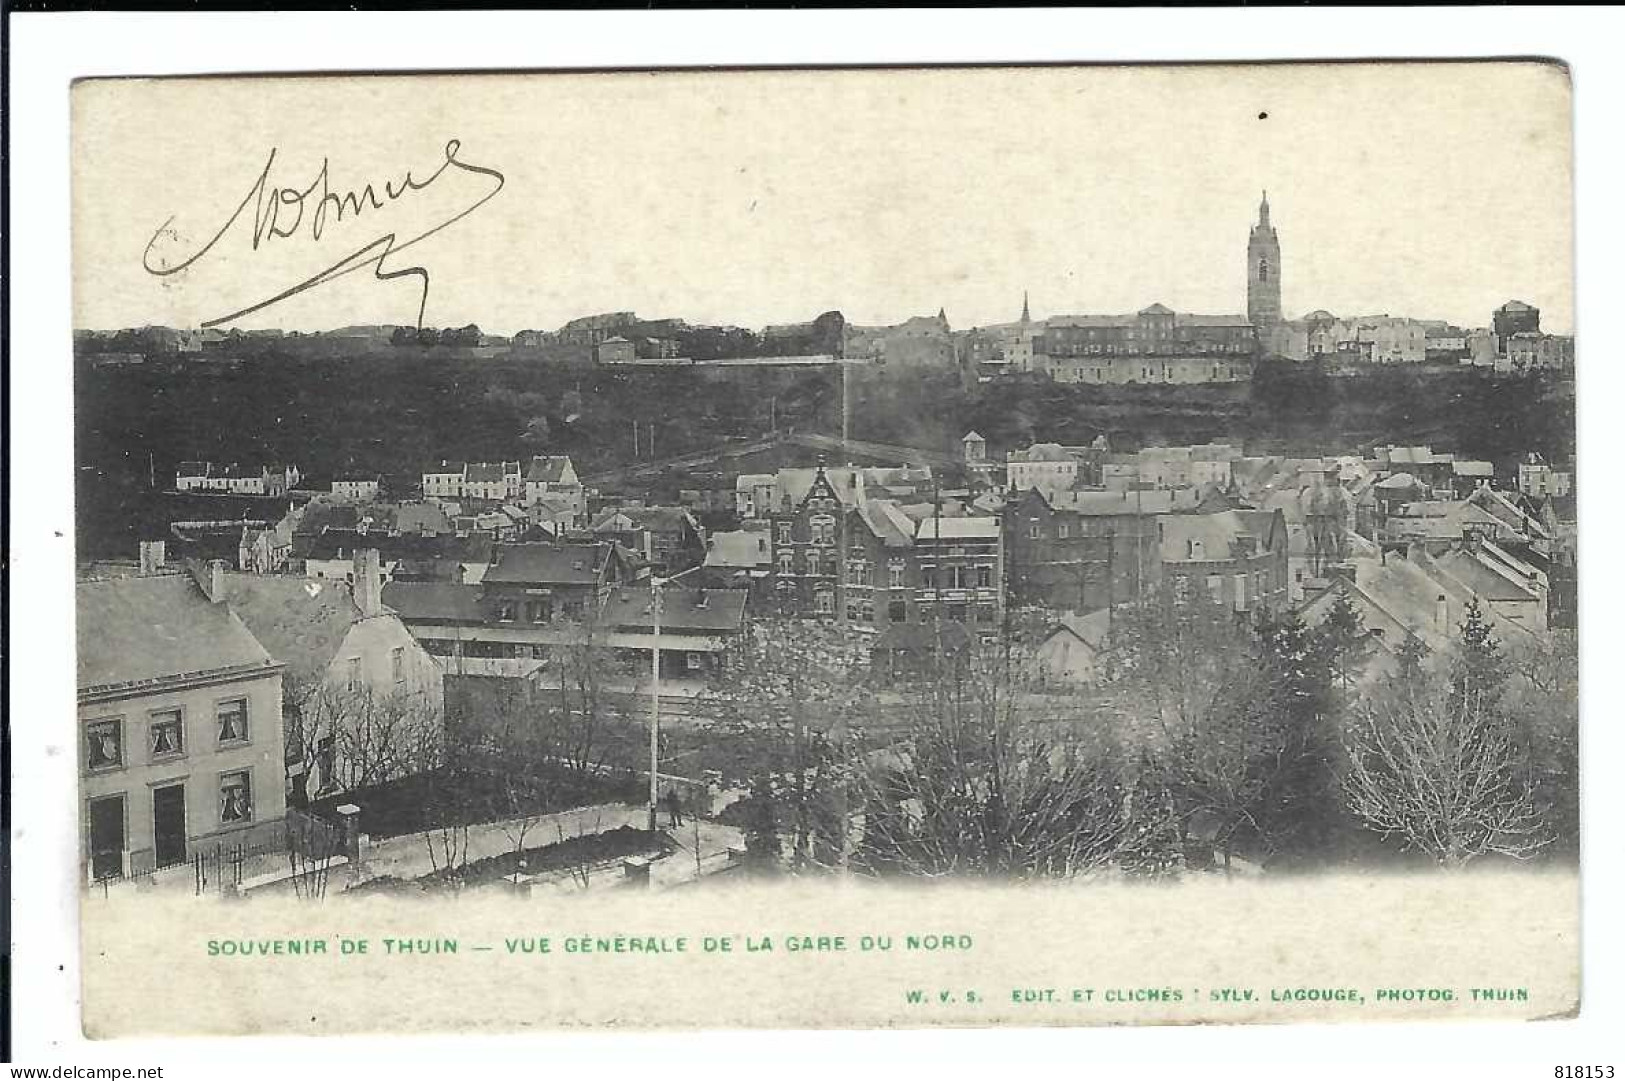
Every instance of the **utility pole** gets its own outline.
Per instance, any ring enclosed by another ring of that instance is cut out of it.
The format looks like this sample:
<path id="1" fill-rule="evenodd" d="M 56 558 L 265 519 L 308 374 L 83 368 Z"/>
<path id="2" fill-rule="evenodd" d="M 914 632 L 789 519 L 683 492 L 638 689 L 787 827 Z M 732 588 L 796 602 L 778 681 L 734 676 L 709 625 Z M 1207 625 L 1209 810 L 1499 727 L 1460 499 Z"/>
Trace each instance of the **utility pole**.
<path id="1" fill-rule="evenodd" d="M 841 435 L 844 449 L 850 438 L 850 400 L 848 382 L 848 365 L 843 358 L 838 358 L 837 362 L 839 366 L 842 398 L 842 424 Z"/>
<path id="2" fill-rule="evenodd" d="M 1115 530 L 1108 528 L 1105 534 L 1106 544 L 1106 585 L 1108 606 L 1108 635 L 1112 632 L 1115 610 L 1115 582 L 1113 568 L 1115 541 Z"/>
<path id="3" fill-rule="evenodd" d="M 653 617 L 653 633 L 651 675 L 651 718 L 649 734 L 650 765 L 649 770 L 649 828 L 651 832 L 656 831 L 659 800 L 658 775 L 659 753 L 661 594 L 662 579 L 650 575 L 651 606 Z"/>

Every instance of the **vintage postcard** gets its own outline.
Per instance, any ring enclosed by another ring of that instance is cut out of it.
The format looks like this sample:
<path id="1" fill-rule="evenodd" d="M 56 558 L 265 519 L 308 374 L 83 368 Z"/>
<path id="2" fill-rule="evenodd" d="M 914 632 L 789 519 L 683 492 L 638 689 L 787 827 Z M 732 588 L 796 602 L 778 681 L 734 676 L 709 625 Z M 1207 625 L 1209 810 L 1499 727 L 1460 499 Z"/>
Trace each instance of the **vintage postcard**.
<path id="1" fill-rule="evenodd" d="M 1570 77 L 1560 61 L 1478 61 L 88 79 L 72 89 L 79 811 L 84 1030 L 91 1036 L 625 1028 L 1018 1026 L 1554 1018 L 1580 1010 L 1576 493 Z"/>

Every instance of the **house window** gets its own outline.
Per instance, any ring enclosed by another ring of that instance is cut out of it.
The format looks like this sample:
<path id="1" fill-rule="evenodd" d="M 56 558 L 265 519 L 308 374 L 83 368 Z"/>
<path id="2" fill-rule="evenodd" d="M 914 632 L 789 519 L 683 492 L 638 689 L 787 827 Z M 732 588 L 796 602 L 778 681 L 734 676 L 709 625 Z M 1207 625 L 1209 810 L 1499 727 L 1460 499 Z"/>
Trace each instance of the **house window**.
<path id="1" fill-rule="evenodd" d="M 499 622 L 515 622 L 517 618 L 517 606 L 516 602 L 506 600 L 497 602 L 496 611 L 496 617 Z"/>
<path id="2" fill-rule="evenodd" d="M 392 680 L 397 683 L 404 682 L 405 678 L 404 647 L 393 647 L 391 654 L 391 666 Z"/>
<path id="3" fill-rule="evenodd" d="M 961 589 L 968 588 L 970 583 L 970 568 L 958 565 L 947 568 L 948 587 L 952 589 Z"/>
<path id="4" fill-rule="evenodd" d="M 542 599 L 528 601 L 528 621 L 534 624 L 542 624 L 550 622 L 552 618 L 552 604 L 550 600 Z"/>
<path id="5" fill-rule="evenodd" d="M 834 543 L 835 523 L 834 518 L 826 515 L 819 515 L 811 518 L 810 522 L 812 543 L 820 545 L 826 545 Z"/>
<path id="6" fill-rule="evenodd" d="M 905 568 L 903 564 L 899 563 L 894 563 L 889 566 L 889 575 L 888 579 L 890 588 L 897 589 L 903 588 L 905 584 Z"/>
<path id="7" fill-rule="evenodd" d="M 348 690 L 354 692 L 362 689 L 362 666 L 360 657 L 352 657 L 347 660 L 347 668 L 346 681 Z"/>
<path id="8" fill-rule="evenodd" d="M 177 709 L 153 713 L 149 725 L 149 745 L 151 759 L 178 756 L 184 753 L 184 737 L 181 711 Z"/>
<path id="9" fill-rule="evenodd" d="M 88 768 L 93 771 L 119 768 L 124 765 L 122 734 L 122 725 L 119 719 L 106 719 L 92 722 L 86 726 L 86 752 Z"/>
<path id="10" fill-rule="evenodd" d="M 1035 522 L 1029 525 L 1028 530 L 1028 537 L 1033 540 L 1040 539 L 1042 534 L 1041 528 L 1039 524 Z"/>
<path id="11" fill-rule="evenodd" d="M 252 815 L 251 774 L 245 770 L 223 774 L 220 783 L 220 817 L 223 824 L 241 823 L 251 821 Z"/>
<path id="12" fill-rule="evenodd" d="M 1069 533 L 1069 525 L 1065 522 L 1060 522 L 1057 527 L 1057 533 L 1059 538 L 1064 539 L 1068 537 Z"/>
<path id="13" fill-rule="evenodd" d="M 246 699 L 234 699 L 218 703 L 217 708 L 217 720 L 218 742 L 222 744 L 247 742 L 249 738 L 248 704 Z"/>
<path id="14" fill-rule="evenodd" d="M 847 577 L 850 584 L 869 586 L 869 565 L 863 560 L 849 560 L 847 567 Z"/>
<path id="15" fill-rule="evenodd" d="M 891 601 L 888 605 L 887 613 L 889 622 L 894 623 L 899 623 L 906 622 L 907 618 L 907 611 L 906 602 L 902 601 Z"/>
<path id="16" fill-rule="evenodd" d="M 788 545 L 792 543 L 792 527 L 790 522 L 782 522 L 778 524 L 778 545 Z"/>
<path id="17" fill-rule="evenodd" d="M 779 572 L 784 575 L 792 575 L 794 572 L 794 553 L 787 551 L 779 553 Z"/>
<path id="18" fill-rule="evenodd" d="M 820 615 L 833 615 L 835 611 L 835 601 L 834 594 L 827 590 L 822 590 L 815 594 L 815 612 Z"/>
<path id="19" fill-rule="evenodd" d="M 1222 580 L 1220 576 L 1216 575 L 1209 575 L 1206 579 L 1206 586 L 1214 603 L 1223 603 L 1222 586 Z"/>

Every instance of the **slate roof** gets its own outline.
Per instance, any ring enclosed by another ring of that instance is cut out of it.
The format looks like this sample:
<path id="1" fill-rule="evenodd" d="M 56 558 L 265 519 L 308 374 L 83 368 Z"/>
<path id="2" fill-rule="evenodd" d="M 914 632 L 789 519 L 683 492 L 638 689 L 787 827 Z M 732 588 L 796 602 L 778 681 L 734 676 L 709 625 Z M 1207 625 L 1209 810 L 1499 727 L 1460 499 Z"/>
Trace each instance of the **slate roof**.
<path id="1" fill-rule="evenodd" d="M 485 619 L 479 605 L 480 586 L 436 582 L 390 582 L 383 587 L 382 601 L 405 622 L 456 622 L 479 623 Z"/>
<path id="2" fill-rule="evenodd" d="M 1206 561 L 1231 559 L 1231 543 L 1243 537 L 1255 537 L 1262 552 L 1269 537 L 1270 523 L 1278 512 L 1228 510 L 1212 514 L 1180 514 L 1162 515 L 1158 518 L 1163 560 L 1167 562 Z M 1200 555 L 1189 555 L 1191 542 L 1201 543 Z"/>
<path id="3" fill-rule="evenodd" d="M 466 483 L 492 483 L 505 482 L 507 476 L 501 463 L 472 463 L 467 466 Z"/>
<path id="4" fill-rule="evenodd" d="M 685 508 L 669 506 L 646 506 L 617 508 L 605 512 L 592 527 L 594 531 L 615 530 L 614 518 L 624 516 L 631 524 L 631 528 L 659 533 L 679 533 L 692 518 Z"/>
<path id="5" fill-rule="evenodd" d="M 531 459 L 526 475 L 526 481 L 532 483 L 560 483 L 563 479 L 565 469 L 571 464 L 569 456 L 535 456 Z"/>
<path id="6" fill-rule="evenodd" d="M 597 569 L 606 559 L 609 549 L 607 544 L 571 544 L 521 543 L 496 546 L 492 562 L 483 579 L 487 583 L 550 584 L 561 585 L 590 585 L 597 581 Z"/>
<path id="7" fill-rule="evenodd" d="M 210 603 L 188 574 L 175 574 L 77 583 L 76 592 L 77 638 L 77 678 L 79 694 L 188 676 L 273 667 L 273 658 L 227 605 Z"/>
<path id="8" fill-rule="evenodd" d="M 743 627 L 744 609 L 748 593 L 744 590 L 675 588 L 668 586 L 661 590 L 661 607 L 660 620 L 662 632 L 735 632 Z M 600 623 L 618 629 L 653 630 L 651 591 L 646 583 L 616 589 L 609 594 L 600 613 Z"/>
<path id="9" fill-rule="evenodd" d="M 1129 491 L 1081 489 L 1040 494 L 1053 509 L 1074 512 L 1084 516 L 1141 515 L 1164 514 L 1194 509 L 1198 505 L 1200 497 L 1195 488 L 1161 489 Z"/>
<path id="10" fill-rule="evenodd" d="M 272 657 L 288 666 L 289 677 L 296 680 L 314 679 L 325 673 L 353 625 L 363 618 L 352 600 L 349 588 L 341 583 L 287 576 L 266 576 L 231 572 L 223 574 L 227 603 Z"/>
<path id="11" fill-rule="evenodd" d="M 451 533 L 451 523 L 443 507 L 434 503 L 423 502 L 399 504 L 395 511 L 395 528 L 404 533 Z"/>
<path id="12" fill-rule="evenodd" d="M 868 500 L 858 510 L 859 517 L 874 536 L 887 548 L 911 548 L 916 527 L 914 522 L 894 500 Z"/>
<path id="13" fill-rule="evenodd" d="M 450 559 L 462 562 L 488 562 L 492 557 L 493 543 L 489 537 L 459 537 L 449 532 L 439 533 L 433 536 L 414 533 L 390 534 L 331 529 L 303 540 L 297 553 L 301 559 L 338 560 L 353 558 L 355 550 L 369 548 L 378 550 L 384 561 Z"/>
<path id="14" fill-rule="evenodd" d="M 1424 566 L 1398 555 L 1389 555 L 1386 559 L 1369 557 L 1353 559 L 1357 581 L 1354 585 L 1336 578 L 1334 587 L 1348 591 L 1361 609 L 1366 628 L 1384 630 L 1381 641 L 1385 650 L 1396 651 L 1408 632 L 1415 634 L 1436 654 L 1451 649 L 1472 592 L 1454 579 L 1430 574 Z M 1530 631 L 1497 615 L 1487 604 L 1480 609 L 1501 640 L 1529 640 Z M 1303 613 L 1306 622 L 1317 623 L 1327 600 L 1323 597 L 1305 606 Z M 1438 597 L 1445 597 L 1447 608 L 1445 625 L 1441 626 L 1438 617 Z"/>
<path id="15" fill-rule="evenodd" d="M 754 569 L 772 566 L 772 553 L 768 534 L 762 531 L 737 530 L 712 533 L 709 538 L 709 545 L 704 563 L 705 567 Z"/>

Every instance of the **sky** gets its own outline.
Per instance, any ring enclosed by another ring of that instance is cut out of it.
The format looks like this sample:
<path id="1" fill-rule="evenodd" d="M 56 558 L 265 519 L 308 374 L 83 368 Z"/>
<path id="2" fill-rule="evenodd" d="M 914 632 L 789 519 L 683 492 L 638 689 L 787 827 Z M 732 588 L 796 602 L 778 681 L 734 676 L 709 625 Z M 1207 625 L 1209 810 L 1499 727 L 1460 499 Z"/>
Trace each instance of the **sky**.
<path id="1" fill-rule="evenodd" d="M 1016 319 L 1026 290 L 1035 315 L 1134 311 L 1158 301 L 1183 312 L 1244 313 L 1246 239 L 1265 188 L 1280 239 L 1285 313 L 1396 314 L 1486 326 L 1495 307 L 1515 297 L 1541 308 L 1546 331 L 1572 330 L 1572 149 L 1568 74 L 1555 65 L 1495 63 L 700 72 L 87 81 L 73 90 L 75 325 L 98 328 L 161 324 L 320 329 L 387 322 L 435 325 L 477 324 L 490 333 L 553 328 L 576 316 L 611 310 L 757 327 L 840 309 L 851 322 L 880 325 L 943 309 L 956 329 Z M 432 236 L 383 258 L 383 271 L 423 270 L 378 281 L 369 265 L 246 315 L 236 315 L 337 267 L 354 265 L 443 224 Z M 340 198 L 371 184 L 381 206 L 341 213 Z"/>

